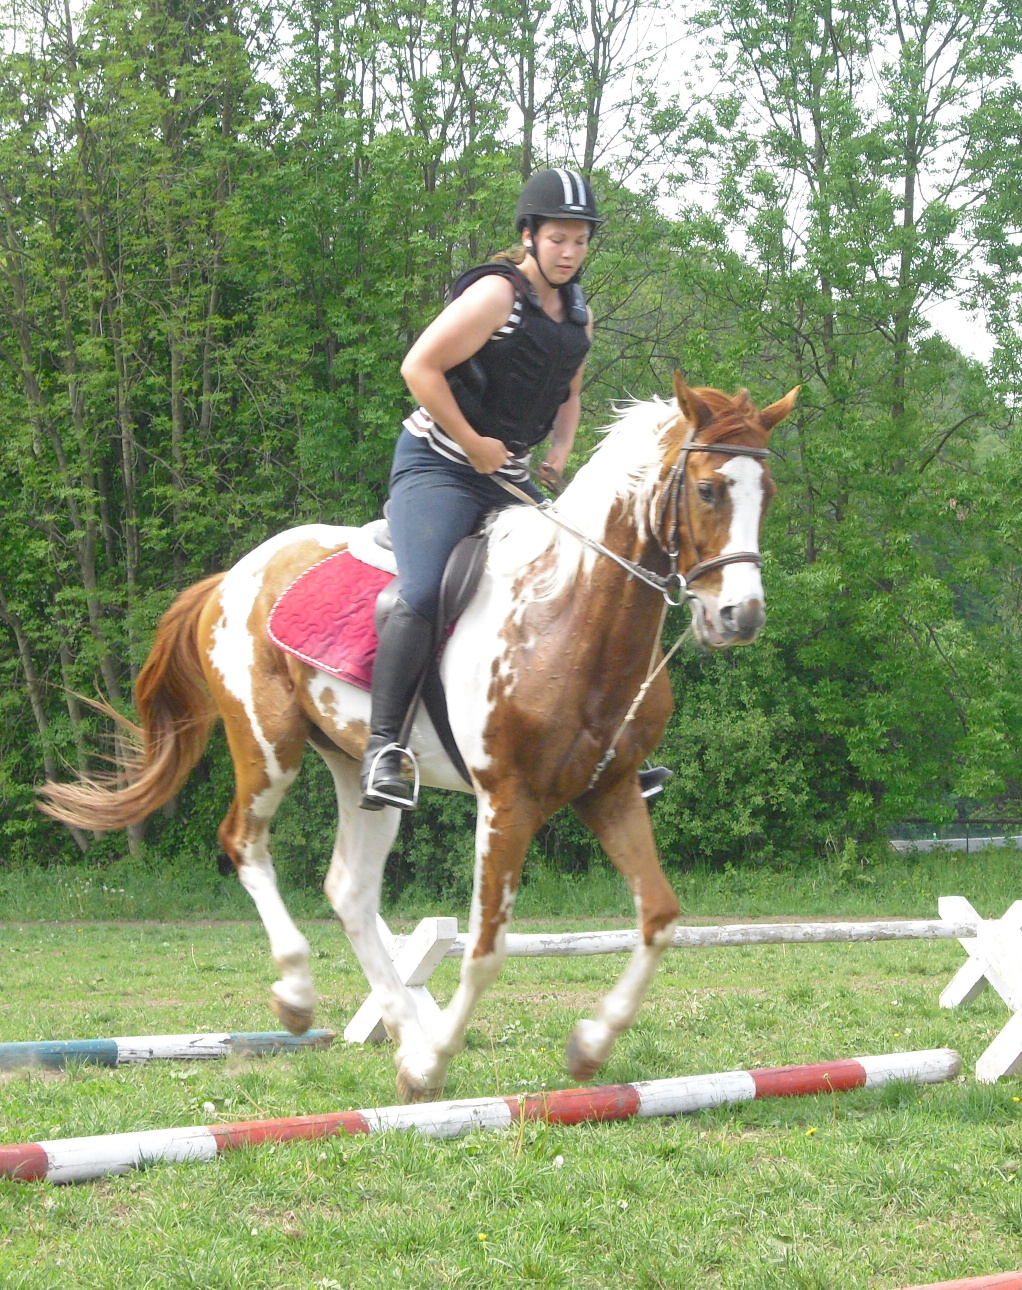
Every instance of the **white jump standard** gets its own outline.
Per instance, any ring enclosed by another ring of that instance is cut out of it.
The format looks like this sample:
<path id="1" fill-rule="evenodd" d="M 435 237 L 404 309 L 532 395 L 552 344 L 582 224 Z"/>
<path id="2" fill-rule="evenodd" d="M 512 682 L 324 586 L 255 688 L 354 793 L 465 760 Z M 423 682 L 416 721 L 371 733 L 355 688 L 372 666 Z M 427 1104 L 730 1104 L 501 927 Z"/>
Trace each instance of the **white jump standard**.
<path id="1" fill-rule="evenodd" d="M 1022 1072 L 1022 901 L 1015 902 L 1001 920 L 984 920 L 963 897 L 940 897 L 938 919 L 853 922 L 758 923 L 676 928 L 671 948 L 702 948 L 778 944 L 857 943 L 896 940 L 959 940 L 970 958 L 939 998 L 942 1007 L 950 1008 L 972 1001 L 989 983 L 1011 1009 L 1011 1018 L 977 1063 L 976 1076 L 980 1082 L 996 1082 L 1001 1076 Z M 462 958 L 466 943 L 453 918 L 424 918 L 408 937 L 394 936 L 379 917 L 376 922 L 401 978 L 412 989 L 424 1017 L 435 1015 L 438 1008 L 425 983 L 442 958 Z M 507 934 L 504 947 L 508 957 L 556 957 L 631 952 L 639 943 L 638 931 L 630 929 L 587 933 Z M 386 1038 L 379 1009 L 371 994 L 345 1029 L 344 1038 L 349 1042 L 379 1042 Z"/>
<path id="2" fill-rule="evenodd" d="M 431 1137 L 452 1138 L 476 1130 L 506 1129 L 527 1119 L 565 1125 L 679 1115 L 760 1098 L 842 1092 L 858 1088 L 878 1088 L 897 1080 L 927 1085 L 955 1078 L 962 1062 L 953 1050 L 939 1049 L 822 1062 L 809 1065 L 691 1076 L 608 1086 L 563 1090 L 524 1097 L 488 1097 L 276 1119 L 64 1139 L 0 1146 L 0 1179 L 67 1183 L 87 1181 L 160 1162 L 205 1161 L 233 1148 L 267 1142 L 412 1129 Z"/>
<path id="3" fill-rule="evenodd" d="M 377 928 L 403 985 L 407 986 L 422 1020 L 431 1023 L 439 1016 L 440 1010 L 425 984 L 440 961 L 448 955 L 458 936 L 457 919 L 449 917 L 424 918 L 409 936 L 397 936 L 392 933 L 382 918 L 377 915 Z M 387 1039 L 381 1009 L 371 993 L 365 1002 L 345 1028 L 344 1039 L 353 1043 L 381 1043 Z"/>
<path id="4" fill-rule="evenodd" d="M 961 944 L 970 957 L 940 996 L 940 1007 L 951 1008 L 971 1002 L 989 985 L 1003 1000 L 1013 1015 L 977 1061 L 976 1077 L 979 1082 L 993 1083 L 1003 1076 L 1013 1075 L 1022 1071 L 1022 901 L 1016 901 L 999 920 L 982 920 L 964 897 L 944 897 L 939 900 L 940 915 L 948 920 L 967 920 L 976 922 L 976 930 L 972 939 L 961 938 Z"/>

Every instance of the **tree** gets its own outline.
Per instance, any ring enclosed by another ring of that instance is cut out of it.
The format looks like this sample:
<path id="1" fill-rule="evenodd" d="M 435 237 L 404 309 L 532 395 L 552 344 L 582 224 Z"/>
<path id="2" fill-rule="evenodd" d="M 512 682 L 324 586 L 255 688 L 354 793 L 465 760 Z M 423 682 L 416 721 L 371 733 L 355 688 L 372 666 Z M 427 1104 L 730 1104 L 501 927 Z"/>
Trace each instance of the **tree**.
<path id="1" fill-rule="evenodd" d="M 977 213 L 993 197 L 987 178 L 970 164 L 971 147 L 988 129 L 992 102 L 1005 106 L 1006 50 L 1017 49 L 1022 29 L 1011 6 L 875 3 L 837 7 L 825 0 L 786 4 L 770 0 L 726 0 L 700 16 L 701 29 L 715 43 L 726 83 L 751 86 L 736 130 L 710 140 L 722 175 L 720 215 L 746 246 L 752 272 L 736 272 L 725 287 L 758 370 L 756 388 L 782 389 L 796 378 L 804 386 L 796 415 L 777 437 L 779 500 L 768 527 L 768 582 L 773 604 L 767 646 L 736 659 L 744 707 L 767 714 L 787 695 L 773 732 L 774 763 L 805 766 L 800 792 L 824 799 L 820 827 L 862 835 L 910 810 L 952 810 L 955 799 L 996 792 L 1010 771 L 1018 714 L 989 700 L 1014 646 L 974 613 L 983 594 L 997 596 L 997 559 L 973 518 L 987 461 L 1003 452 L 1008 417 L 979 371 L 926 331 L 925 306 L 937 296 L 969 295 L 960 281 L 986 234 Z M 735 119 L 735 102 L 728 93 L 717 106 L 721 119 Z M 733 692 L 728 670 L 718 666 L 718 694 Z M 966 581 L 982 592 L 967 604 L 962 592 Z M 705 698 L 697 685 L 692 719 Z"/>

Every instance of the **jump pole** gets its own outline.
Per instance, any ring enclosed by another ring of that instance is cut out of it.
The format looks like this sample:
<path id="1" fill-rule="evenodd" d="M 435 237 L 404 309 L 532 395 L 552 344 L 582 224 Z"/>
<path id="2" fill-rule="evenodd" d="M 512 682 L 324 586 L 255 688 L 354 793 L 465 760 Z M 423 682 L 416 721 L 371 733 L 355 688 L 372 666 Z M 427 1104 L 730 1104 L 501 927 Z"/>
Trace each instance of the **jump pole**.
<path id="1" fill-rule="evenodd" d="M 949 940 L 975 937 L 979 920 L 978 916 L 972 919 L 942 920 L 894 920 L 850 923 L 846 922 L 760 923 L 676 928 L 671 944 L 673 948 L 707 948 L 787 944 L 866 943 L 897 940 Z M 631 952 L 639 943 L 639 933 L 634 928 L 590 933 L 508 934 L 504 940 L 507 957 L 558 957 Z M 444 957 L 463 957 L 465 950 L 466 938 L 457 935 Z"/>
<path id="2" fill-rule="evenodd" d="M 52 1070 L 63 1069 L 69 1062 L 110 1067 L 159 1060 L 202 1060 L 223 1058 L 231 1054 L 250 1055 L 266 1055 L 311 1048 L 328 1048 L 336 1035 L 331 1030 L 311 1030 L 297 1037 L 287 1032 L 254 1032 L 123 1037 L 100 1039 L 0 1043 L 0 1072 L 30 1067 Z"/>
<path id="3" fill-rule="evenodd" d="M 841 922 L 760 923 L 677 927 L 671 943 L 673 948 L 689 949 L 780 944 L 858 943 L 894 940 L 963 940 L 975 937 L 981 918 L 970 906 L 963 915 L 932 920 L 890 920 L 855 923 Z M 447 916 L 425 918 L 406 936 L 395 935 L 379 915 L 375 923 L 400 979 L 411 990 L 421 1014 L 433 1017 L 439 1010 L 426 984 L 443 958 L 463 958 L 468 938 L 459 933 L 457 919 Z M 631 953 L 639 944 L 640 936 L 636 928 L 579 933 L 506 934 L 503 946 L 508 957 L 547 958 Z M 371 992 L 343 1032 L 347 1043 L 381 1043 L 387 1036 L 378 1002 Z"/>
<path id="4" fill-rule="evenodd" d="M 846 922 L 759 923 L 677 928 L 671 943 L 674 948 L 690 949 L 788 944 L 855 943 L 912 940 L 958 940 L 969 958 L 939 997 L 941 1008 L 954 1008 L 970 1002 L 989 986 L 1002 998 L 1012 1015 L 977 1061 L 976 1076 L 980 1082 L 993 1083 L 1005 1076 L 1022 1073 L 1022 900 L 1015 902 L 1000 919 L 983 919 L 965 897 L 940 897 L 937 919 Z M 424 918 L 408 936 L 395 936 L 378 915 L 376 925 L 401 980 L 409 988 L 422 1015 L 431 1016 L 439 1010 L 426 985 L 432 972 L 443 958 L 463 958 L 468 944 L 453 917 Z M 507 934 L 504 945 L 508 957 L 563 957 L 630 952 L 639 944 L 639 932 L 625 929 L 583 933 Z M 378 1001 L 371 993 L 344 1029 L 344 1040 L 355 1043 L 382 1042 L 387 1038 Z"/>
<path id="5" fill-rule="evenodd" d="M 962 1060 L 954 1050 L 940 1049 L 846 1059 L 798 1066 L 692 1076 L 608 1086 L 562 1090 L 526 1097 L 491 1097 L 264 1120 L 45 1141 L 0 1146 L 0 1178 L 61 1183 L 89 1181 L 159 1162 L 172 1163 L 209 1160 L 231 1149 L 263 1143 L 413 1129 L 429 1137 L 452 1138 L 477 1130 L 506 1129 L 527 1119 L 567 1125 L 678 1115 L 761 1098 L 805 1095 L 881 1087 L 891 1082 L 940 1083 L 958 1075 Z"/>

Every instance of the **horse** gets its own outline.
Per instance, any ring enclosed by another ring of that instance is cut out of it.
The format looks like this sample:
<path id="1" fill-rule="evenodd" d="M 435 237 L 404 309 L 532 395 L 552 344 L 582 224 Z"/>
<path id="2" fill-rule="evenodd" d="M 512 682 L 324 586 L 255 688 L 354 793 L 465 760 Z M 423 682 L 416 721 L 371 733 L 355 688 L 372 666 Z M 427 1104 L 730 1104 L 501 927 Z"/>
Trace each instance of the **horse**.
<path id="1" fill-rule="evenodd" d="M 116 781 L 93 778 L 42 787 L 41 809 L 67 824 L 109 831 L 141 821 L 177 793 L 202 755 L 214 720 L 223 720 L 234 769 L 235 794 L 217 835 L 263 922 L 280 979 L 271 988 L 271 1005 L 280 1021 L 297 1035 L 311 1027 L 316 999 L 308 944 L 281 901 L 268 842 L 271 821 L 310 743 L 332 772 L 339 823 L 324 890 L 360 962 L 395 1047 L 398 1094 L 404 1102 L 438 1097 L 476 1004 L 503 964 L 505 936 L 529 842 L 556 810 L 570 804 L 625 879 L 635 900 L 641 937 L 616 985 L 569 1035 L 565 1064 L 575 1081 L 590 1080 L 607 1059 L 617 1036 L 631 1025 L 680 916 L 678 901 L 662 870 L 636 772 L 663 735 L 674 702 L 659 644 L 667 606 L 690 598 L 695 637 L 706 647 L 720 649 L 753 641 L 765 618 L 758 538 L 774 486 L 765 461 L 769 433 L 793 408 L 799 387 L 760 411 L 744 389 L 732 397 L 709 387 L 691 388 L 676 374 L 673 400 L 638 401 L 623 410 L 559 498 L 543 508 L 512 504 L 488 517 L 486 562 L 478 588 L 447 640 L 440 664 L 452 729 L 472 786 L 457 773 L 425 712 L 417 717 L 410 741 L 426 786 L 475 792 L 478 806 L 470 926 L 458 987 L 440 1016 L 424 1017 L 396 972 L 377 927 L 384 862 L 398 832 L 399 810 L 360 810 L 359 765 L 368 735 L 369 695 L 273 646 L 266 633 L 267 617 L 281 593 L 305 570 L 350 542 L 351 528 L 310 523 L 270 538 L 230 568 L 183 590 L 162 618 L 134 691 L 140 725 L 108 710 L 134 738 L 135 758 Z"/>

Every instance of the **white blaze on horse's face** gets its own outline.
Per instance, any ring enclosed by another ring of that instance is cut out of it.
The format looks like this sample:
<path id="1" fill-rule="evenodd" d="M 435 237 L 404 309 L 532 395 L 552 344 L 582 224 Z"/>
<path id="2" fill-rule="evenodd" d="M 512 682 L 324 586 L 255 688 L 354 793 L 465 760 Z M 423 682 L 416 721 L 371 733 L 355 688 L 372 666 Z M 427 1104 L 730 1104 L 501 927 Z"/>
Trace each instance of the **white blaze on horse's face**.
<path id="1" fill-rule="evenodd" d="M 752 641 L 765 620 L 765 601 L 759 566 L 750 561 L 725 565 L 721 571 L 720 593 L 715 594 L 696 583 L 694 588 L 698 596 L 698 610 L 693 616 L 695 631 L 703 644 L 718 648 Z M 751 457 L 738 456 L 725 461 L 716 471 L 726 482 L 731 511 L 728 539 L 719 554 L 738 552 L 758 552 L 760 528 L 765 498 L 764 471 L 759 461 Z"/>

